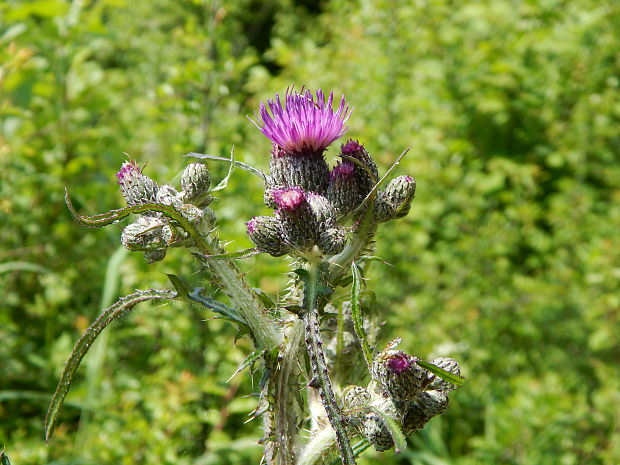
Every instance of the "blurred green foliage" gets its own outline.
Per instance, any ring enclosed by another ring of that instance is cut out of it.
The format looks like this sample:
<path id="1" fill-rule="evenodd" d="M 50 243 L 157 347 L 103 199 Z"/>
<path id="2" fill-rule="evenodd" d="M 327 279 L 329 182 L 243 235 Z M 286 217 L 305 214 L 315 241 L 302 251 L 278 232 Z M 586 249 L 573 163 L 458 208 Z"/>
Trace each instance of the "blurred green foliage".
<path id="1" fill-rule="evenodd" d="M 256 380 L 245 372 L 225 382 L 252 348 L 243 340 L 233 349 L 234 329 L 195 308 L 145 306 L 111 329 L 86 358 L 81 381 L 72 388 L 59 430 L 46 448 L 41 430 L 47 405 L 70 347 L 106 301 L 139 288 L 167 286 L 164 272 L 174 272 L 199 282 L 196 265 L 187 257 L 172 253 L 163 263 L 146 267 L 139 257 L 116 252 L 120 228 L 85 231 L 72 222 L 62 200 L 67 186 L 80 209 L 90 214 L 121 206 L 113 175 L 127 154 L 148 165 L 145 172 L 161 182 L 173 181 L 190 150 L 226 156 L 234 144 L 237 158 L 265 169 L 269 145 L 247 120 L 260 101 L 292 84 L 343 92 L 354 109 L 349 135 L 362 140 L 385 169 L 406 146 L 413 148 L 398 169 L 417 178 L 418 195 L 410 216 L 379 233 L 376 252 L 395 266 L 373 265 L 370 282 L 385 310 L 384 340 L 402 336 L 404 349 L 422 356 L 451 355 L 462 361 L 469 382 L 455 394 L 448 412 L 410 440 L 410 448 L 402 454 L 382 453 L 383 464 L 620 464 L 620 130 L 620 3 L 591 0 L 386 1 L 202 0 L 9 0 L 0 4 L 0 289 L 0 442 L 13 464 L 226 464 L 259 463 L 259 422 L 244 423 L 255 404 Z M 261 187 L 249 174 L 239 171 L 216 205 L 222 237 L 235 241 L 231 249 L 248 247 L 242 222 L 263 211 Z M 261 256 L 243 264 L 253 284 L 275 295 L 283 285 L 279 260 Z M 360 463 L 374 463 L 380 454 L 367 451 Z M 227 167 L 211 164 L 215 175 L 222 177 Z"/>

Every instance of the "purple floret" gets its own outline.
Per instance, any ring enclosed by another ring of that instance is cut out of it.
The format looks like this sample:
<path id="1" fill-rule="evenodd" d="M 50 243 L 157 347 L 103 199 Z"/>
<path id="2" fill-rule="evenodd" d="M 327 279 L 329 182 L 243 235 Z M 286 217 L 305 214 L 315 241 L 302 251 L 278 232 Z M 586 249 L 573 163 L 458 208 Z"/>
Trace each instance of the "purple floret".
<path id="1" fill-rule="evenodd" d="M 274 201 L 280 210 L 291 212 L 296 210 L 307 200 L 303 190 L 297 187 L 293 188 L 274 189 L 272 193 Z"/>
<path id="2" fill-rule="evenodd" d="M 265 136 L 283 149 L 286 153 L 295 155 L 306 154 L 321 154 L 335 140 L 345 134 L 348 129 L 345 125 L 351 113 L 343 95 L 338 108 L 335 112 L 332 107 L 333 101 L 333 91 L 329 96 L 326 103 L 322 90 L 317 90 L 316 97 L 308 90 L 302 90 L 300 94 L 287 88 L 284 105 L 277 93 L 275 99 L 261 104 L 259 114 L 255 116 L 257 121 L 262 121 L 262 125 L 253 121 Z"/>
<path id="3" fill-rule="evenodd" d="M 138 164 L 132 161 L 125 161 L 122 165 L 118 172 L 116 174 L 117 179 L 118 183 L 122 185 L 125 181 L 134 177 L 142 174 L 141 170 Z"/>
<path id="4" fill-rule="evenodd" d="M 330 173 L 330 177 L 332 180 L 339 179 L 350 179 L 354 175 L 355 171 L 355 164 L 351 162 L 347 161 L 340 163 L 334 167 Z"/>
<path id="5" fill-rule="evenodd" d="M 409 369 L 412 364 L 415 363 L 415 359 L 403 352 L 399 352 L 394 354 L 388 359 L 387 364 L 388 367 L 392 373 L 399 374 Z"/>

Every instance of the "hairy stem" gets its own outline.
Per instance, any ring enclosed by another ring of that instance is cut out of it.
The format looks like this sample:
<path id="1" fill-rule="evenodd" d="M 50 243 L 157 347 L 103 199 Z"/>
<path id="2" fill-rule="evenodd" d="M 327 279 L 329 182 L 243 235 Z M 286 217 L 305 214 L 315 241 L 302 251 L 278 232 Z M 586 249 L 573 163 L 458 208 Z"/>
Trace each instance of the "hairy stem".
<path id="1" fill-rule="evenodd" d="M 228 295 L 248 324 L 258 347 L 270 349 L 281 344 L 282 340 L 282 334 L 277 328 L 274 318 L 270 316 L 256 293 L 248 285 L 236 265 L 230 260 L 208 260 L 207 267 L 217 282 L 218 286 Z M 206 255 L 217 255 L 223 252 L 216 238 L 209 241 L 205 240 L 198 244 L 200 251 Z"/>
<path id="2" fill-rule="evenodd" d="M 361 219 L 356 231 L 351 236 L 344 249 L 338 254 L 329 259 L 329 265 L 328 282 L 333 283 L 344 273 L 349 271 L 351 263 L 362 254 L 364 250 L 369 244 L 376 231 L 376 226 L 371 220 L 370 211 Z"/>
<path id="3" fill-rule="evenodd" d="M 268 428 L 267 435 L 272 438 L 266 447 L 265 458 L 267 463 L 277 465 L 287 465 L 295 463 L 295 445 L 303 412 L 299 394 L 300 389 L 299 382 L 300 371 L 299 366 L 299 358 L 303 343 L 304 333 L 302 320 L 296 319 L 288 330 L 285 341 L 276 360 L 274 360 L 270 384 L 271 412 L 271 420 Z"/>
<path id="4" fill-rule="evenodd" d="M 336 400 L 325 359 L 320 331 L 320 325 L 318 307 L 318 301 L 320 293 L 321 279 L 321 262 L 310 263 L 304 290 L 304 306 L 303 319 L 305 334 L 305 341 L 310 361 L 312 372 L 311 386 L 318 388 L 321 399 L 331 425 L 336 433 L 336 437 L 343 465 L 355 465 L 356 463 L 344 422 L 343 416 Z"/>

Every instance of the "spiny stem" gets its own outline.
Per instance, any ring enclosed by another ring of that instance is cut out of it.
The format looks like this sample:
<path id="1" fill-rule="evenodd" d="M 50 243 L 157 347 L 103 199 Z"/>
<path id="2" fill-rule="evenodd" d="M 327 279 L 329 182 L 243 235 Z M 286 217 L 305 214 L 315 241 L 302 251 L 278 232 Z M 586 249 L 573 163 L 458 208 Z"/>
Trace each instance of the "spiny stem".
<path id="1" fill-rule="evenodd" d="M 343 465 L 355 465 L 356 462 L 343 420 L 343 416 L 336 400 L 329 375 L 323 349 L 323 344 L 320 333 L 320 327 L 318 307 L 318 300 L 321 282 L 321 262 L 310 263 L 304 290 L 304 309 L 303 318 L 305 333 L 305 341 L 312 371 L 312 377 L 311 386 L 318 388 L 321 399 L 331 425 L 335 431 Z"/>

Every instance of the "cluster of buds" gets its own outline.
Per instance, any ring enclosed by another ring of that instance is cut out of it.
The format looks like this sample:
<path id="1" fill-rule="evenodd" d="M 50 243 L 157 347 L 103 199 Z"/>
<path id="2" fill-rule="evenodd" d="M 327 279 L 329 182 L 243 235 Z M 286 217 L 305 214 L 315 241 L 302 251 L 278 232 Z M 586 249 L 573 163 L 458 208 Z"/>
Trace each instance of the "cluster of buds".
<path id="1" fill-rule="evenodd" d="M 193 163 L 186 167 L 181 176 L 181 192 L 169 185 L 160 186 L 150 178 L 142 173 L 141 167 L 132 161 L 126 161 L 116 175 L 123 196 L 128 206 L 155 204 L 170 207 L 177 211 L 201 232 L 206 234 L 213 223 L 213 214 L 208 207 L 211 200 L 208 190 L 210 185 L 210 175 L 206 166 L 200 163 Z M 145 259 L 150 263 L 161 260 L 165 257 L 168 248 L 182 243 L 187 239 L 187 234 L 180 228 L 176 227 L 167 216 L 159 212 L 150 210 L 139 214 L 134 222 L 125 227 L 121 236 L 121 243 L 130 250 L 144 252 Z"/>
<path id="2" fill-rule="evenodd" d="M 448 405 L 448 393 L 457 387 L 437 377 L 417 364 L 417 359 L 407 353 L 390 348 L 381 352 L 375 357 L 372 368 L 373 381 L 366 387 L 356 386 L 348 386 L 344 389 L 342 397 L 343 411 L 347 414 L 352 432 L 365 437 L 379 452 L 390 449 L 395 445 L 385 418 L 394 421 L 406 436 L 420 429 L 431 419 L 444 411 Z M 431 363 L 457 376 L 461 376 L 458 363 L 453 358 L 436 358 Z"/>
<path id="3" fill-rule="evenodd" d="M 326 98 L 320 89 L 314 95 L 306 89 L 299 93 L 288 90 L 283 103 L 279 96 L 261 105 L 257 120 L 262 120 L 262 124 L 255 123 L 262 133 L 272 142 L 270 170 L 267 176 L 264 197 L 266 205 L 274 209 L 274 216 L 253 217 L 247 224 L 248 235 L 260 251 L 276 256 L 288 254 L 304 256 L 313 250 L 324 255 L 338 254 L 346 243 L 345 219 L 357 220 L 353 214 L 361 214 L 366 209 L 360 208 L 378 181 L 377 165 L 363 145 L 354 139 L 341 145 L 338 164 L 330 170 L 324 158 L 325 148 L 348 131 L 346 125 L 351 113 L 343 96 L 337 109 L 333 109 L 333 93 Z M 378 193 L 372 213 L 374 222 L 379 223 L 404 216 L 408 210 L 416 187 L 412 177 L 403 176 L 392 181 L 385 190 Z"/>

